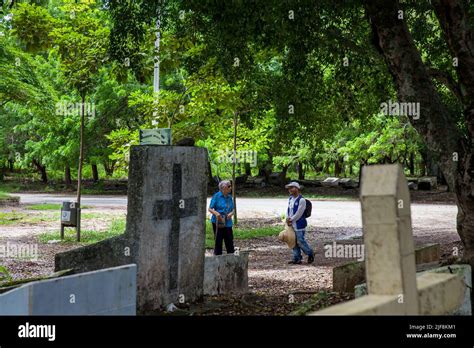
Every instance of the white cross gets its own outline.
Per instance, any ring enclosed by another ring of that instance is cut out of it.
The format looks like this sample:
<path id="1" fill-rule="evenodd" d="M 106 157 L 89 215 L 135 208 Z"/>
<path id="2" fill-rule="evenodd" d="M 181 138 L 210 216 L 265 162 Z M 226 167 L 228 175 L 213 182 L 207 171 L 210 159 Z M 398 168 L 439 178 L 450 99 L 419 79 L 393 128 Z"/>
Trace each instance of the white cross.
<path id="1" fill-rule="evenodd" d="M 416 276 L 415 256 L 411 222 L 410 203 L 410 197 L 407 183 L 401 164 L 367 166 L 363 168 L 361 194 L 362 217 L 365 249 L 366 274 L 368 295 L 309 314 L 312 315 L 436 315 L 449 314 L 458 308 L 463 301 L 465 293 L 465 285 L 461 277 L 454 274 L 428 273 Z"/>

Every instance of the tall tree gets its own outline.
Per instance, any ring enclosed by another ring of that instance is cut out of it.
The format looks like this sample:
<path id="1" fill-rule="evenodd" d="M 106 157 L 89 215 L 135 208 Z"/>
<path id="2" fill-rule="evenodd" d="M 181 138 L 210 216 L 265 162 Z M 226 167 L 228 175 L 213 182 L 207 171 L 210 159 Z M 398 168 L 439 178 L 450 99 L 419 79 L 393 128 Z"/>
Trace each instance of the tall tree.
<path id="1" fill-rule="evenodd" d="M 474 135 L 474 39 L 473 22 L 469 12 L 473 10 L 473 4 L 463 0 L 432 0 L 433 7 L 452 57 L 453 66 L 456 73 L 457 80 L 447 71 L 434 70 L 424 62 L 407 25 L 406 19 L 407 13 L 397 0 L 365 1 L 365 6 L 373 31 L 375 45 L 383 56 L 397 88 L 398 100 L 406 102 L 420 102 L 421 113 L 419 119 L 410 119 L 413 125 L 421 135 L 430 151 L 436 155 L 439 164 L 448 183 L 455 190 L 458 206 L 457 229 L 464 246 L 464 257 L 474 268 L 474 168 L 472 140 Z M 462 106 L 462 117 L 449 109 L 436 87 L 434 80 L 440 80 L 450 89 Z"/>

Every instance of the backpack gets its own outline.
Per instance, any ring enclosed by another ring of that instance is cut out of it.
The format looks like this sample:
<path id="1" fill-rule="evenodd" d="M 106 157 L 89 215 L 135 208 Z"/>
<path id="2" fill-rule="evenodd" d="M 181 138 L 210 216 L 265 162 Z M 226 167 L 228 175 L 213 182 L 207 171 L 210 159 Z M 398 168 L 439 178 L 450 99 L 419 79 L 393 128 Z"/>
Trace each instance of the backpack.
<path id="1" fill-rule="evenodd" d="M 306 203 L 306 205 L 304 213 L 304 217 L 307 218 L 311 216 L 312 210 L 312 204 L 310 200 L 309 199 L 305 199 Z"/>

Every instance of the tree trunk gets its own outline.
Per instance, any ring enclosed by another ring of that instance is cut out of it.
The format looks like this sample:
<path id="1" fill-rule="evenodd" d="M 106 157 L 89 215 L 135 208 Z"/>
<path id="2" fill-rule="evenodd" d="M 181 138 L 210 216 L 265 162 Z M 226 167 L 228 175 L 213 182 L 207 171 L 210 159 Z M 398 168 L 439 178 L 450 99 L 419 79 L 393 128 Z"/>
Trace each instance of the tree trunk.
<path id="1" fill-rule="evenodd" d="M 410 118 L 410 122 L 423 138 L 430 152 L 434 154 L 450 188 L 454 188 L 458 206 L 457 229 L 464 246 L 464 257 L 474 269 L 474 193 L 474 164 L 472 144 L 474 133 L 474 36 L 470 26 L 470 20 L 466 2 L 459 0 L 432 0 L 433 5 L 453 58 L 457 59 L 456 70 L 460 86 L 455 86 L 451 83 L 448 87 L 459 100 L 463 108 L 464 121 L 467 134 L 462 135 L 456 126 L 458 122 L 457 115 L 453 115 L 443 103 L 427 69 L 424 65 L 404 20 L 398 19 L 399 7 L 398 1 L 374 0 L 366 0 L 365 5 L 379 51 L 383 55 L 397 87 L 398 100 L 408 102 L 418 102 L 420 106 L 420 114 L 418 119 Z"/>
<path id="2" fill-rule="evenodd" d="M 41 178 L 42 182 L 46 184 L 47 182 L 48 184 L 48 178 L 46 168 L 46 166 L 42 166 L 40 169 L 41 174 Z"/>
<path id="3" fill-rule="evenodd" d="M 434 157 L 428 150 L 426 153 L 426 171 L 425 171 L 427 176 L 434 176 L 438 177 L 439 175 L 440 170 L 439 168 L 438 161 Z"/>
<path id="4" fill-rule="evenodd" d="M 82 172 L 84 156 L 84 134 L 85 118 L 84 113 L 85 99 L 85 95 L 82 95 L 81 117 L 80 126 L 80 154 L 79 159 L 78 174 L 77 195 L 77 199 L 76 199 L 78 207 L 80 207 L 81 197 Z"/>
<path id="5" fill-rule="evenodd" d="M 9 171 L 12 172 L 14 171 L 14 161 L 10 159 L 8 160 L 9 166 Z"/>
<path id="6" fill-rule="evenodd" d="M 114 172 L 115 162 L 116 161 L 112 161 L 111 160 L 110 165 L 108 161 L 103 161 L 104 170 L 105 170 L 107 178 L 108 177 L 112 177 Z"/>
<path id="7" fill-rule="evenodd" d="M 329 162 L 324 162 L 323 167 L 323 173 L 325 174 L 329 174 L 330 170 L 329 169 Z"/>
<path id="8" fill-rule="evenodd" d="M 412 39 L 404 20 L 398 19 L 399 10 L 398 1 L 376 0 L 372 1 L 366 0 L 365 7 L 369 16 L 378 47 L 384 57 L 397 88 L 399 101 L 419 103 L 420 107 L 419 119 L 409 118 L 412 125 L 422 135 L 429 150 L 438 158 L 450 185 L 454 187 L 454 174 L 456 170 L 456 166 L 452 159 L 452 153 L 458 150 L 458 143 L 460 136 L 456 126 L 456 119 L 443 103 Z"/>
<path id="9" fill-rule="evenodd" d="M 99 176 L 97 164 L 91 164 L 92 173 L 93 177 L 93 181 L 96 182 L 100 181 L 99 180 Z"/>
<path id="10" fill-rule="evenodd" d="M 457 152 L 459 157 L 457 164 L 454 192 L 456 193 L 458 206 L 457 229 L 464 246 L 464 259 L 469 262 L 474 271 L 474 194 L 474 156 L 473 152 L 474 122 L 474 31 L 471 26 L 472 21 L 469 15 L 468 2 L 457 0 L 435 0 L 433 4 L 437 16 L 446 38 L 452 57 L 456 57 L 458 62 L 456 70 L 459 81 L 459 89 L 463 108 L 464 124 L 467 130 L 467 136 L 460 139 Z M 449 178 L 443 173 L 448 183 L 450 182 Z"/>
<path id="11" fill-rule="evenodd" d="M 245 162 L 247 163 L 243 164 L 245 165 L 245 175 L 250 176 L 251 176 L 251 168 L 250 163 Z"/>
<path id="12" fill-rule="evenodd" d="M 279 176 L 279 184 L 281 185 L 285 185 L 285 181 L 286 181 L 287 174 L 289 167 L 289 165 L 284 165 L 282 168 L 282 170 Z"/>
<path id="13" fill-rule="evenodd" d="M 410 176 L 415 176 L 415 158 L 414 153 L 411 153 L 409 158 L 409 162 L 408 164 L 409 168 Z"/>
<path id="14" fill-rule="evenodd" d="M 362 181 L 361 183 L 362 173 L 362 169 L 365 164 L 366 163 L 360 162 L 359 165 L 359 170 L 358 177 L 359 183 L 359 187 L 361 187 Z"/>
<path id="15" fill-rule="evenodd" d="M 210 160 L 208 160 L 208 182 L 209 184 L 213 184 L 214 183 L 214 179 L 212 173 L 212 169 Z"/>
<path id="16" fill-rule="evenodd" d="M 298 176 L 298 180 L 304 180 L 305 178 L 305 176 L 303 166 L 301 162 L 297 162 L 296 165 L 296 169 Z"/>
<path id="17" fill-rule="evenodd" d="M 259 177 L 263 177 L 265 178 L 265 182 L 268 183 L 269 181 L 269 177 L 272 172 L 273 168 L 272 162 L 271 161 L 267 161 L 263 166 L 259 168 L 259 172 L 258 175 Z"/>
<path id="18" fill-rule="evenodd" d="M 268 174 L 266 163 L 264 166 L 259 168 L 258 175 L 259 177 L 263 177 L 268 178 L 269 172 Z"/>
<path id="19" fill-rule="evenodd" d="M 341 163 L 338 158 L 334 163 L 334 175 L 335 177 L 339 177 L 341 174 L 342 168 Z"/>
<path id="20" fill-rule="evenodd" d="M 65 183 L 67 188 L 70 188 L 72 184 L 71 172 L 70 167 L 71 166 L 67 165 L 65 167 Z"/>
<path id="21" fill-rule="evenodd" d="M 426 176 L 427 174 L 428 163 L 427 160 L 427 155 L 426 151 L 420 151 L 420 152 L 422 159 L 421 170 L 420 174 L 423 176 Z"/>
<path id="22" fill-rule="evenodd" d="M 237 112 L 234 112 L 234 121 L 233 126 L 234 124 L 233 146 L 233 151 L 234 157 L 233 155 L 232 177 L 232 193 L 234 204 L 234 222 L 236 226 L 238 223 L 237 209 L 236 196 L 236 171 L 237 139 L 238 114 Z"/>
<path id="23" fill-rule="evenodd" d="M 46 184 L 48 181 L 47 173 L 46 171 L 46 167 L 42 165 L 35 159 L 33 159 L 33 163 L 39 172 L 40 172 L 41 176 L 41 181 Z"/>

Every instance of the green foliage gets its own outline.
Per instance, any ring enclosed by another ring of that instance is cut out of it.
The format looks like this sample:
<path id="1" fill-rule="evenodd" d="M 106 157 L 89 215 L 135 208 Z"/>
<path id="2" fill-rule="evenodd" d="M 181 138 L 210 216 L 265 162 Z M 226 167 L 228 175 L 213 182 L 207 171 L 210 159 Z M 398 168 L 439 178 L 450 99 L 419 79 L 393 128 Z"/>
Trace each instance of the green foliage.
<path id="1" fill-rule="evenodd" d="M 14 161 L 15 167 L 30 173 L 43 166 L 57 177 L 63 177 L 66 168 L 76 175 L 79 152 L 80 112 L 64 112 L 58 105 L 74 105 L 83 99 L 95 107 L 94 114 L 85 116 L 86 164 L 99 165 L 101 175 L 119 177 L 127 174 L 130 147 L 138 143 L 139 128 L 172 127 L 174 142 L 186 136 L 195 138 L 197 145 L 208 148 L 214 174 L 229 177 L 233 164 L 221 160 L 222 154 L 233 149 L 234 115 L 237 115 L 237 151 L 257 151 L 259 164 L 252 172 L 286 170 L 293 174 L 296 163 L 306 172 L 316 175 L 334 171 L 333 165 L 340 161 L 347 169 L 362 163 L 405 162 L 413 154 L 418 161 L 421 143 L 416 133 L 403 122 L 378 116 L 380 103 L 397 96 L 384 63 L 372 48 L 370 26 L 360 3 L 337 3 L 327 0 L 315 2 L 298 0 L 290 4 L 274 0 L 262 2 L 234 1 L 224 5 L 210 1 L 91 1 L 52 0 L 29 2 L 16 2 L 11 6 L 3 6 L 0 18 L 0 121 L 0 168 L 7 166 L 7 161 Z M 430 5 L 404 5 L 410 16 L 408 24 L 424 59 L 437 68 L 444 69 L 449 65 L 448 55 Z M 156 19 L 161 19 L 160 66 L 160 93 L 154 96 L 152 89 Z M 459 108 L 446 88 L 439 86 L 453 113 L 459 112 Z M 244 165 L 237 165 L 237 173 L 243 173 Z"/>
<path id="2" fill-rule="evenodd" d="M 12 12 L 12 34 L 19 38 L 25 45 L 27 52 L 39 52 L 47 49 L 52 45 L 52 40 L 49 35 L 52 31 L 55 25 L 58 25 L 48 11 L 48 10 L 40 6 L 33 4 L 23 3 L 19 3 L 17 7 Z"/>
<path id="3" fill-rule="evenodd" d="M 12 281 L 12 278 L 9 271 L 8 270 L 5 266 L 0 265 L 0 284 L 3 284 L 1 283 Z"/>
<path id="4" fill-rule="evenodd" d="M 370 124 L 363 125 L 358 121 L 353 122 L 338 134 L 339 143 L 337 147 L 337 156 L 345 158 L 345 162 L 353 164 L 359 163 L 370 164 L 385 162 L 390 163 L 400 162 L 404 164 L 411 154 L 416 154 L 421 145 L 421 139 L 406 119 L 404 123 L 400 118 L 378 114 L 371 120 Z"/>
<path id="5" fill-rule="evenodd" d="M 114 219 L 111 223 L 108 229 L 104 231 L 86 230 L 81 230 L 81 244 L 92 244 L 110 238 L 123 234 L 125 230 L 125 219 Z M 41 243 L 47 243 L 52 240 L 57 240 L 61 237 L 59 231 L 53 231 L 40 234 L 38 238 Z M 61 243 L 69 244 L 73 244 L 77 243 L 76 238 L 76 234 L 75 229 L 70 228 L 65 230 L 64 239 Z"/>
<path id="6" fill-rule="evenodd" d="M 68 84 L 83 96 L 90 92 L 94 86 L 94 76 L 105 62 L 106 58 L 109 31 L 108 27 L 103 25 L 100 18 L 101 12 L 97 9 L 92 8 L 91 5 L 82 3 L 71 3 L 62 7 L 64 17 L 60 19 L 60 23 L 50 34 L 56 46 L 53 52 L 59 55 L 61 62 L 61 66 Z"/>
<path id="7" fill-rule="evenodd" d="M 54 210 L 59 211 L 61 208 L 61 204 L 48 204 L 44 203 L 46 204 L 36 204 L 27 206 L 27 209 L 30 210 Z M 81 210 L 85 208 L 81 206 Z"/>
<path id="8" fill-rule="evenodd" d="M 276 236 L 284 228 L 280 226 L 266 226 L 268 227 L 249 228 L 245 228 L 233 227 L 233 233 L 234 239 L 249 239 L 270 236 Z M 215 244 L 214 235 L 210 221 L 206 221 L 206 248 L 214 248 Z"/>
<path id="9" fill-rule="evenodd" d="M 107 137 L 110 142 L 110 148 L 112 149 L 112 153 L 109 158 L 116 163 L 117 168 L 125 171 L 128 170 L 128 167 L 130 155 L 130 149 L 132 145 L 138 145 L 138 132 L 127 129 L 118 129 L 111 132 Z"/>
<path id="10" fill-rule="evenodd" d="M 23 219 L 27 217 L 28 216 L 24 213 L 20 213 L 16 211 L 11 211 L 13 212 L 0 212 L 0 225 L 7 225 L 16 224 Z"/>

